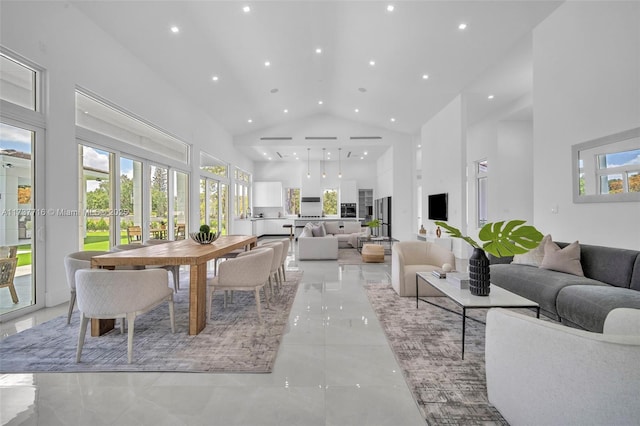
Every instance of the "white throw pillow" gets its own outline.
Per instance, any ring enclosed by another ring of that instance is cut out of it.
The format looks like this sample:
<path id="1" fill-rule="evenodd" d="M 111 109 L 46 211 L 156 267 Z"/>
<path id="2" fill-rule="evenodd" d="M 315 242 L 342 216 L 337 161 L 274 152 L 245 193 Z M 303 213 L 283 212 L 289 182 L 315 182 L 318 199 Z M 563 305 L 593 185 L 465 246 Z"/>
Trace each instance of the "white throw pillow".
<path id="1" fill-rule="evenodd" d="M 340 229 L 339 224 L 337 221 L 328 221 L 324 223 L 325 229 L 327 234 L 338 234 L 340 233 Z"/>
<path id="2" fill-rule="evenodd" d="M 578 240 L 572 243 L 562 249 L 550 240 L 545 245 L 545 254 L 542 262 L 540 268 L 553 270 L 567 273 L 579 276 L 584 276 L 584 275 L 580 261 L 580 248 Z"/>
<path id="3" fill-rule="evenodd" d="M 360 222 L 356 221 L 344 221 L 343 226 L 343 233 L 348 234 L 357 233 L 361 232 L 361 227 Z"/>
<path id="4" fill-rule="evenodd" d="M 538 267 L 540 266 L 544 257 L 545 251 L 545 246 L 547 242 L 552 240 L 551 235 L 545 235 L 537 247 L 523 254 L 517 254 L 513 256 L 512 264 L 520 264 L 533 266 Z"/>

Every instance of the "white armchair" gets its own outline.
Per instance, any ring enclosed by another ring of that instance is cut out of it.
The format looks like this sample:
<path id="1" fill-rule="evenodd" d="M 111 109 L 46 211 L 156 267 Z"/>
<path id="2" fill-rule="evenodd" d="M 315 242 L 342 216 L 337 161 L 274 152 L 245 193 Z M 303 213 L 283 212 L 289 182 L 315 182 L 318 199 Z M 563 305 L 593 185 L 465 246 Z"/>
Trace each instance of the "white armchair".
<path id="1" fill-rule="evenodd" d="M 447 263 L 454 267 L 455 265 L 455 257 L 452 252 L 434 243 L 421 241 L 404 241 L 394 243 L 392 251 L 392 285 L 395 291 L 401 296 L 416 296 L 416 272 L 430 272 L 437 269 L 441 269 L 443 264 Z M 426 284 L 419 286 L 420 296 L 441 296 L 441 293 Z"/>
<path id="2" fill-rule="evenodd" d="M 81 313 L 81 321 L 77 349 L 76 362 L 80 362 L 88 322 L 90 318 L 101 319 L 126 318 L 128 325 L 128 362 L 132 363 L 134 326 L 136 316 L 144 313 L 164 302 L 169 302 L 169 308 L 171 331 L 175 333 L 175 324 L 173 298 L 173 291 L 168 285 L 169 277 L 168 273 L 162 269 L 113 271 L 96 269 L 84 269 L 76 272 L 76 290 L 78 307 Z"/>
<path id="3" fill-rule="evenodd" d="M 574 329 L 560 324 L 540 320 L 503 309 L 492 309 L 487 313 L 485 357 L 488 399 L 511 425 L 637 425 L 640 418 L 640 367 L 640 309 L 615 309 L 606 317 L 603 334 Z"/>

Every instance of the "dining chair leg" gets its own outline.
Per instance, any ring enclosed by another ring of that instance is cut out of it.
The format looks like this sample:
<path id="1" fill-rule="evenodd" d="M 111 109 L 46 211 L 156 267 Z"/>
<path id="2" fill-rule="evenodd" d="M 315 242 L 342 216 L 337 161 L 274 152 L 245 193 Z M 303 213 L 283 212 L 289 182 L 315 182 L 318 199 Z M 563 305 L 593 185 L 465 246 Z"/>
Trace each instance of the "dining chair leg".
<path id="1" fill-rule="evenodd" d="M 257 309 L 259 321 L 262 323 L 263 322 L 261 313 L 260 298 L 260 289 L 258 286 L 255 290 L 256 307 Z"/>
<path id="2" fill-rule="evenodd" d="M 72 290 L 70 294 L 70 297 L 68 311 L 67 324 L 70 324 L 70 320 L 72 315 L 76 299 L 76 291 Z"/>
<path id="3" fill-rule="evenodd" d="M 213 300 L 214 288 L 211 288 L 211 291 L 209 292 L 207 306 L 206 315 L 207 313 L 207 323 L 211 317 L 213 305 L 212 304 Z"/>
<path id="4" fill-rule="evenodd" d="M 128 363 L 130 364 L 132 363 L 133 347 L 134 325 L 135 321 L 135 314 L 127 314 L 127 320 L 129 324 L 128 329 Z"/>
<path id="5" fill-rule="evenodd" d="M 179 271 L 180 265 L 175 265 L 177 266 L 173 266 L 172 270 L 174 283 L 174 292 L 177 292 L 180 288 L 180 275 Z"/>
<path id="6" fill-rule="evenodd" d="M 80 361 L 86 333 L 87 326 L 89 319 L 88 317 L 85 317 L 84 313 L 81 313 L 81 320 L 79 333 L 78 338 L 77 350 L 76 355 L 76 363 L 79 363 Z"/>
<path id="7" fill-rule="evenodd" d="M 171 332 L 175 334 L 175 320 L 174 303 L 173 296 L 171 296 L 169 302 L 169 310 L 170 318 Z"/>
<path id="8" fill-rule="evenodd" d="M 285 264 L 283 263 L 281 266 L 282 270 L 282 274 L 285 282 L 286 282 Z"/>

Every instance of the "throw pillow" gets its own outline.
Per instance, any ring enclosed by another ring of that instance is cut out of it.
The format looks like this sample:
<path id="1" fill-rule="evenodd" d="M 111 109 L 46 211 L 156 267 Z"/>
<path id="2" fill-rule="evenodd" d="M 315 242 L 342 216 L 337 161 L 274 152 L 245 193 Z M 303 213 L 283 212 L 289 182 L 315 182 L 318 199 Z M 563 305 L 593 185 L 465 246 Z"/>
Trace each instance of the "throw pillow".
<path id="1" fill-rule="evenodd" d="M 551 241 L 547 241 L 544 252 L 545 252 L 540 268 L 553 270 L 567 273 L 579 276 L 584 276 L 580 261 L 580 247 L 578 241 L 573 242 L 561 250 L 558 245 Z"/>
<path id="2" fill-rule="evenodd" d="M 326 231 L 323 223 L 318 224 L 320 225 L 315 226 L 312 228 L 312 232 L 314 237 L 322 237 L 326 236 Z"/>
<path id="3" fill-rule="evenodd" d="M 329 234 L 333 234 L 335 235 L 341 233 L 340 231 L 339 222 L 335 221 L 329 221 L 324 223 L 326 233 Z"/>
<path id="4" fill-rule="evenodd" d="M 309 223 L 307 223 L 304 227 L 299 237 L 313 237 L 313 224 Z"/>
<path id="5" fill-rule="evenodd" d="M 346 234 L 358 233 L 361 232 L 361 226 L 360 222 L 354 221 L 345 221 L 343 224 L 343 232 Z"/>
<path id="6" fill-rule="evenodd" d="M 511 263 L 516 264 L 528 265 L 538 267 L 540 266 L 544 257 L 545 251 L 545 246 L 547 242 L 552 240 L 551 235 L 546 235 L 541 241 L 537 247 L 523 254 L 515 254 Z"/>

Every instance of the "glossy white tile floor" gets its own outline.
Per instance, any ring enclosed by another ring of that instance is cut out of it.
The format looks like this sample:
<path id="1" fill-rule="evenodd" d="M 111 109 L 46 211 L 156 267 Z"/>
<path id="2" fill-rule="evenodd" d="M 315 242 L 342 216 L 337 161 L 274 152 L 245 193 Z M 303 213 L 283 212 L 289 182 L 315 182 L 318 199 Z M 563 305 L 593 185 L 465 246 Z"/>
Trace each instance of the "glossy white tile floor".
<path id="1" fill-rule="evenodd" d="M 389 281 L 389 265 L 338 266 L 336 261 L 309 261 L 292 264 L 305 272 L 298 291 L 273 372 L 269 374 L 127 373 L 36 374 L 0 374 L 0 421 L 2 425 L 299 425 L 425 425 L 364 291 L 362 283 Z M 1 325 L 3 337 L 66 313 L 66 306 L 61 304 Z"/>

